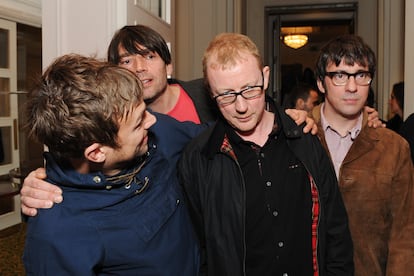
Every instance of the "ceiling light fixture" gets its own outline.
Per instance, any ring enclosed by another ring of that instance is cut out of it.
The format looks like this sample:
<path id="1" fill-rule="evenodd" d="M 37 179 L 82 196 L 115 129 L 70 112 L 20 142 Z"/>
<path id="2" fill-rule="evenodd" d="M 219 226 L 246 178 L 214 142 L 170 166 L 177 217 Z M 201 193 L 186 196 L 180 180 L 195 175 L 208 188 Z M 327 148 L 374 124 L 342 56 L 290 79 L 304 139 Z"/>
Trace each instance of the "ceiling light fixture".
<path id="1" fill-rule="evenodd" d="M 296 49 L 300 48 L 307 44 L 308 40 L 308 36 L 303 34 L 290 34 L 284 36 L 283 40 L 285 44 L 286 45 L 291 48 Z"/>

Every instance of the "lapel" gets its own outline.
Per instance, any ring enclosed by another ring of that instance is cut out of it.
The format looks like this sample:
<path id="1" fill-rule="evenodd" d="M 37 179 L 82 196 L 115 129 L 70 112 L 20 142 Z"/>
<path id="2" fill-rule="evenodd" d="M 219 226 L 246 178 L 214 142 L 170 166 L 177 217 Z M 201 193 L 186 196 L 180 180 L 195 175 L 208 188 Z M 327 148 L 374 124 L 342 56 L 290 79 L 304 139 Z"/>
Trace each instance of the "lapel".
<path id="1" fill-rule="evenodd" d="M 355 160 L 366 154 L 372 150 L 375 146 L 379 139 L 378 134 L 373 127 L 368 127 L 367 122 L 367 115 L 364 111 L 362 127 L 361 131 L 354 141 L 343 161 L 343 164 L 346 164 Z"/>

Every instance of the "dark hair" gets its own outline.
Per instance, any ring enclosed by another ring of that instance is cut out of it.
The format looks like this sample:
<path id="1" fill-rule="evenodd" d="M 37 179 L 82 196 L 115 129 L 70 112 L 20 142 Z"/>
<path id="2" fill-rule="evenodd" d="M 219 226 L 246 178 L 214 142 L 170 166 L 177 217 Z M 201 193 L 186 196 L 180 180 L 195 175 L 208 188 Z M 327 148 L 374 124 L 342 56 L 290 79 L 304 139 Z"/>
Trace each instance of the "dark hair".
<path id="1" fill-rule="evenodd" d="M 321 80 L 323 84 L 326 73 L 326 68 L 330 63 L 334 63 L 337 67 L 343 59 L 346 65 L 354 65 L 355 63 L 362 66 L 367 66 L 372 78 L 374 77 L 376 69 L 376 60 L 375 55 L 371 48 L 363 41 L 361 37 L 354 35 L 342 35 L 331 40 L 321 49 L 319 57 L 317 61 L 316 72 L 317 79 Z"/>
<path id="2" fill-rule="evenodd" d="M 393 85 L 392 93 L 394 96 L 401 110 L 405 109 L 404 108 L 404 82 L 400 82 Z"/>
<path id="3" fill-rule="evenodd" d="M 285 99 L 283 105 L 286 108 L 295 108 L 296 102 L 298 99 L 302 99 L 306 102 L 308 99 L 310 95 L 310 91 L 313 90 L 317 91 L 313 86 L 307 83 L 302 82 L 298 82 L 285 97 Z"/>
<path id="4" fill-rule="evenodd" d="M 120 61 L 119 48 L 121 46 L 130 54 L 134 54 L 145 55 L 151 52 L 156 52 L 167 65 L 171 63 L 171 55 L 167 44 L 163 38 L 159 33 L 152 29 L 146 26 L 141 25 L 125 26 L 116 32 L 113 37 L 108 48 L 107 58 L 109 62 L 115 64 L 119 64 Z M 144 47 L 143 49 L 139 47 Z"/>
<path id="5" fill-rule="evenodd" d="M 27 128 L 30 136 L 49 147 L 49 151 L 59 160 L 67 160 L 71 158 L 79 158 L 83 156 L 84 149 L 95 142 L 104 144 L 114 148 L 118 147 L 117 140 L 120 120 L 128 117 L 129 112 L 143 101 L 142 84 L 134 74 L 122 67 L 79 55 L 72 54 L 57 58 L 47 69 L 30 92 L 26 107 L 27 119 Z"/>

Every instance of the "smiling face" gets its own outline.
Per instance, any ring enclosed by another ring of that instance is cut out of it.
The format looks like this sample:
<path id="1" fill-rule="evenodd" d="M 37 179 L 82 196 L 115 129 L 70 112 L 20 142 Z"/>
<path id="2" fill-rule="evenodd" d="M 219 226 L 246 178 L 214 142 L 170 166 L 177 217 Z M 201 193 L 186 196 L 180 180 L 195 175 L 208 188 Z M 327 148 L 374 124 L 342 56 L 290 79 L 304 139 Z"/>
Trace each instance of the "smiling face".
<path id="1" fill-rule="evenodd" d="M 104 172 L 109 175 L 113 174 L 124 168 L 124 164 L 132 160 L 136 157 L 144 155 L 148 150 L 148 130 L 156 121 L 156 117 L 146 110 L 146 106 L 143 102 L 136 107 L 129 110 L 129 114 L 120 120 L 119 125 L 119 130 L 117 136 L 118 147 L 114 148 L 108 146 L 104 146 L 104 150 L 106 154 L 106 159 L 103 168 Z"/>
<path id="2" fill-rule="evenodd" d="M 329 76 L 325 76 L 322 84 L 322 80 L 318 80 L 318 87 L 321 92 L 325 94 L 325 103 L 324 112 L 325 116 L 333 118 L 343 118 L 352 120 L 356 120 L 360 115 L 368 97 L 369 89 L 369 85 L 358 85 L 355 81 L 355 77 L 351 76 L 345 85 L 341 86 L 335 85 Z M 349 73 L 354 73 L 362 71 L 368 71 L 368 66 L 362 66 L 356 63 L 352 65 L 348 65 L 342 60 L 338 66 L 331 62 L 326 66 L 326 72 L 334 72 L 341 71 Z"/>
<path id="3" fill-rule="evenodd" d="M 208 66 L 208 80 L 211 91 L 213 97 L 226 92 L 236 92 L 244 89 L 249 86 L 263 85 L 264 89 L 259 96 L 251 99 L 246 99 L 239 95 L 233 103 L 223 105 L 217 104 L 223 116 L 239 135 L 244 136 L 250 135 L 263 122 L 262 118 L 265 111 L 265 91 L 268 86 L 269 68 L 265 67 L 261 69 L 256 57 L 246 52 L 241 52 L 240 57 L 234 65 L 224 68 L 221 66 Z M 212 64 L 216 63 L 213 57 L 209 63 Z"/>
<path id="4" fill-rule="evenodd" d="M 168 85 L 167 80 L 167 76 L 172 74 L 172 64 L 166 64 L 157 52 L 150 51 L 141 45 L 135 45 L 144 54 L 132 54 L 127 52 L 125 48 L 119 45 L 119 54 L 120 58 L 119 62 L 119 66 L 126 68 L 135 74 L 141 81 L 143 85 L 144 100 L 149 104 L 164 94 L 167 90 Z"/>

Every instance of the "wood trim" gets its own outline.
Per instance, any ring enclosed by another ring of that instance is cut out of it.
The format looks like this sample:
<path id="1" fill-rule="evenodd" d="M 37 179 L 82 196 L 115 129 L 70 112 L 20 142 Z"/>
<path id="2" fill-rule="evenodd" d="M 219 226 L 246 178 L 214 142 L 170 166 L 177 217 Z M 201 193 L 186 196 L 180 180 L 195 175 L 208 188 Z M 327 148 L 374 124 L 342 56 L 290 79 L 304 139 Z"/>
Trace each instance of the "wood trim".
<path id="1" fill-rule="evenodd" d="M 0 4 L 0 17 L 8 20 L 17 22 L 36 27 L 40 27 L 42 22 L 41 7 L 41 0 L 2 0 Z"/>

